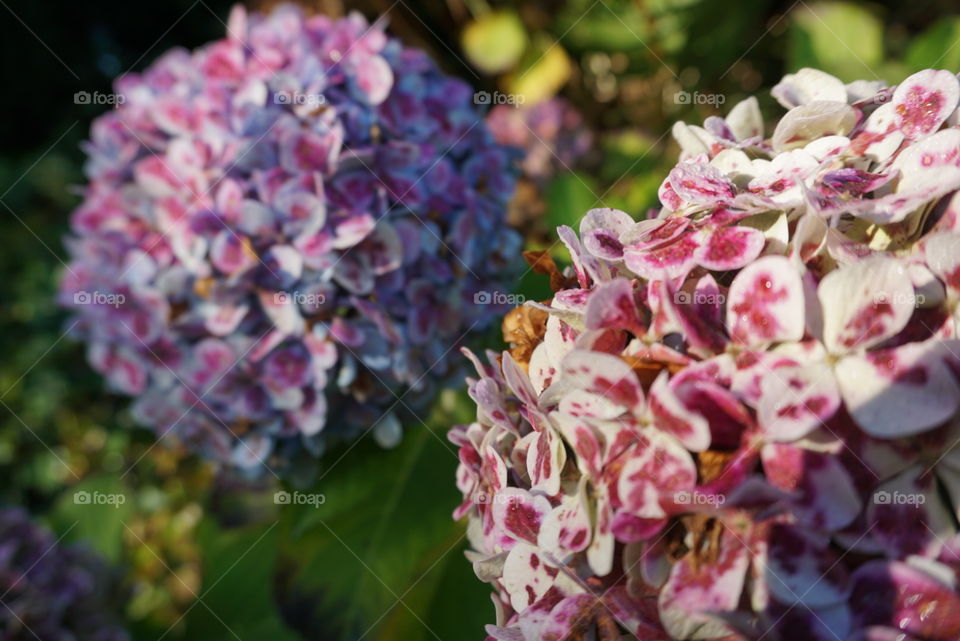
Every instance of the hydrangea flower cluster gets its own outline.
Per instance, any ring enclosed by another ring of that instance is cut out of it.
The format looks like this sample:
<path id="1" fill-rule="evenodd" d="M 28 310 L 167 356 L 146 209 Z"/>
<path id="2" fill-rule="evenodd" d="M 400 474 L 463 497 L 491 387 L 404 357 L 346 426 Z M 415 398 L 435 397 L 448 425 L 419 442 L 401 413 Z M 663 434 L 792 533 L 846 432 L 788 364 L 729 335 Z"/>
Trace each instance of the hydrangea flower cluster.
<path id="1" fill-rule="evenodd" d="M 125 641 L 128 637 L 115 610 L 115 599 L 118 594 L 117 583 L 102 560 L 82 548 L 59 545 L 51 532 L 32 523 L 26 512 L 18 508 L 1 508 L 0 513 L 0 593 L 3 606 L 0 610 L 0 638 L 11 641 L 34 639 L 93 641 Z"/>
<path id="2" fill-rule="evenodd" d="M 484 362 L 470 354 L 479 376 L 468 383 L 477 408 L 477 422 L 450 431 L 461 457 L 456 480 L 464 499 L 454 516 L 470 515 L 471 559 L 478 577 L 493 584 L 497 618 L 486 638 L 507 641 L 590 639 L 769 641 L 956 641 L 960 636 L 960 339 L 960 129 L 957 125 L 960 81 L 949 71 L 924 70 L 891 87 L 866 81 L 846 85 L 821 71 L 805 69 L 784 78 L 772 92 L 787 111 L 767 139 L 756 99 L 750 98 L 701 126 L 675 125 L 683 156 L 659 189 L 662 209 L 639 223 L 620 210 L 594 209 L 581 220 L 579 235 L 566 226 L 557 230 L 574 263 L 565 273 L 552 267 L 553 298 L 512 311 L 504 325 L 511 349 Z"/>
<path id="3" fill-rule="evenodd" d="M 581 157 L 589 150 L 592 144 L 592 134 L 585 125 L 582 115 L 565 99 L 555 97 L 528 107 L 499 104 L 492 108 L 487 117 L 487 124 L 498 143 L 520 148 L 525 154 L 521 162 L 524 176 L 539 182 L 547 179 L 559 171 L 568 170 L 576 165 Z"/>
<path id="4" fill-rule="evenodd" d="M 71 261 L 61 289 L 62 302 L 75 310 L 75 332 L 87 343 L 89 360 L 117 391 L 134 396 L 137 419 L 217 459 L 253 470 L 270 456 L 279 465 L 301 451 L 317 454 L 330 436 L 347 437 L 372 426 L 379 441 L 388 445 L 400 439 L 399 411 L 425 403 L 440 380 L 456 380 L 456 344 L 498 313 L 482 292 L 496 289 L 518 252 L 519 237 L 505 226 L 505 209 L 515 181 L 509 152 L 492 139 L 467 83 L 443 74 L 423 52 L 405 47 L 357 14 L 336 21 L 283 5 L 265 16 L 233 10 L 226 38 L 194 51 L 172 50 L 142 73 L 125 75 L 116 82 L 120 105 L 93 123 L 84 200 L 72 216 Z"/>

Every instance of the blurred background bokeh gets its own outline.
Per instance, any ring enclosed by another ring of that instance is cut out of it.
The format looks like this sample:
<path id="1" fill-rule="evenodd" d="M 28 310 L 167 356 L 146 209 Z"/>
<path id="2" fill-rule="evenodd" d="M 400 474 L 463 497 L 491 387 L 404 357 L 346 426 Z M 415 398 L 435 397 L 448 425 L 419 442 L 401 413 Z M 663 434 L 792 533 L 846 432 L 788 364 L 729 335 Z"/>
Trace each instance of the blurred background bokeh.
<path id="1" fill-rule="evenodd" d="M 311 485 L 326 498 L 321 506 L 276 506 L 277 479 L 254 481 L 224 475 L 134 427 L 124 400 L 110 395 L 86 364 L 82 348 L 64 336 L 68 326 L 53 297 L 65 257 L 62 240 L 83 179 L 81 146 L 93 118 L 110 106 L 78 103 L 76 92 L 110 92 L 111 78 L 143 68 L 171 46 L 192 48 L 222 36 L 231 2 L 218 0 L 47 2 L 0 1 L 0 62 L 6 87 L 0 132 L 0 505 L 22 505 L 67 541 L 84 541 L 123 570 L 130 599 L 123 607 L 134 639 L 445 639 L 479 638 L 492 613 L 486 590 L 463 558 L 464 532 L 449 516 L 458 501 L 453 479 L 457 453 L 443 438 L 448 425 L 471 418 L 457 396 L 448 394 L 396 450 L 383 451 L 367 443 L 326 456 Z M 784 73 L 806 66 L 819 67 L 845 80 L 897 80 L 922 67 L 960 70 L 960 18 L 953 0 L 861 2 L 742 0 L 590 0 L 510 2 L 479 0 L 319 0 L 302 3 L 311 10 L 337 16 L 356 9 L 371 19 L 386 13 L 392 35 L 428 51 L 444 69 L 472 83 L 491 108 L 489 121 L 500 139 L 524 147 L 523 177 L 509 214 L 530 247 L 555 251 L 555 226 L 573 224 L 592 206 L 618 207 L 640 219 L 656 202 L 656 190 L 677 155 L 669 128 L 676 119 L 697 123 L 755 93 L 769 118 L 782 113 L 766 92 Z M 545 278 L 528 272 L 516 290 L 534 299 L 548 296 Z M 77 504 L 77 491 L 123 494 L 123 505 Z"/>

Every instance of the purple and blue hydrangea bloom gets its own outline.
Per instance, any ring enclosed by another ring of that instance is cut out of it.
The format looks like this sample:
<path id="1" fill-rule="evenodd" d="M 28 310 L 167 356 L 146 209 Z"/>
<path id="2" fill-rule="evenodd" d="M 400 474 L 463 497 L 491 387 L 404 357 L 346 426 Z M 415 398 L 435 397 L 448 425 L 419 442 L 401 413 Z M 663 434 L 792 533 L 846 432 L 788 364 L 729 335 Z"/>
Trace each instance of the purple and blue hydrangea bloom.
<path id="1" fill-rule="evenodd" d="M 79 641 L 126 641 L 129 637 L 123 626 L 118 604 L 124 595 L 116 573 L 99 557 L 81 546 L 61 544 L 50 531 L 35 524 L 23 509 L 3 506 L 0 510 L 0 590 L 3 606 L 0 610 L 0 637 L 12 641 L 31 639 L 69 639 Z"/>
<path id="2" fill-rule="evenodd" d="M 398 414 L 422 410 L 442 382 L 458 380 L 459 346 L 468 334 L 484 328 L 503 309 L 474 303 L 476 292 L 503 289 L 520 250 L 520 238 L 505 225 L 505 210 L 516 180 L 512 153 L 494 141 L 466 83 L 442 73 L 422 51 L 405 47 L 357 14 L 335 20 L 283 5 L 265 16 L 233 10 L 226 38 L 191 52 L 173 49 L 141 73 L 124 75 L 115 85 L 123 103 L 93 123 L 86 167 L 88 181 L 67 242 L 72 260 L 61 284 L 61 301 L 75 312 L 73 332 L 87 344 L 88 359 L 116 391 L 133 396 L 137 420 L 215 459 L 255 471 L 264 463 L 280 466 L 294 454 L 321 452 L 329 438 L 350 438 L 373 426 L 381 441 L 395 443 Z"/>

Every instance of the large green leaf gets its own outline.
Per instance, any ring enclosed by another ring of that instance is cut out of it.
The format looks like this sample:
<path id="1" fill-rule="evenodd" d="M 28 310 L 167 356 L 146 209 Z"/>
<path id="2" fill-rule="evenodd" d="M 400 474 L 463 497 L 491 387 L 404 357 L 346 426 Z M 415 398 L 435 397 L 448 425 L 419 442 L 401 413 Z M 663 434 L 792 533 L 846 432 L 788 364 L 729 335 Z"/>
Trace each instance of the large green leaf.
<path id="1" fill-rule="evenodd" d="M 130 520 L 133 512 L 132 494 L 117 475 L 103 475 L 85 479 L 60 496 L 48 517 L 54 530 L 64 536 L 64 542 L 84 542 L 106 558 L 115 562 L 121 558 L 124 524 Z"/>
<path id="2" fill-rule="evenodd" d="M 865 78 L 873 80 L 877 77 L 877 68 L 883 63 L 883 24 L 874 13 L 860 5 L 850 2 L 819 2 L 803 6 L 793 11 L 792 44 L 790 63 L 792 69 L 808 66 L 825 70 L 847 81 Z"/>
<path id="3" fill-rule="evenodd" d="M 598 202 L 599 193 L 595 183 L 589 176 L 572 172 L 564 172 L 554 177 L 547 186 L 545 198 L 547 203 L 547 219 L 551 228 L 562 225 L 568 225 L 577 230 L 581 219 L 590 208 L 600 206 Z"/>
<path id="4" fill-rule="evenodd" d="M 462 554 L 465 544 L 463 526 L 452 521 L 450 514 L 460 498 L 453 481 L 457 459 L 455 447 L 446 441 L 444 432 L 452 424 L 470 419 L 468 402 L 451 403 L 449 395 L 437 407 L 429 427 L 413 425 L 398 448 L 385 452 L 365 439 L 352 448 L 327 456 L 328 466 L 310 492 L 322 493 L 325 501 L 317 506 L 288 504 L 281 509 L 279 578 L 278 583 L 288 617 L 308 638 L 341 639 L 403 639 L 407 641 L 478 636 L 494 614 L 478 604 L 487 603 L 487 587 L 476 580 Z"/>
<path id="5" fill-rule="evenodd" d="M 950 17 L 939 20 L 912 41 L 906 53 L 906 61 L 912 72 L 928 68 L 947 69 L 956 71 L 960 66 L 960 46 L 956 46 L 960 40 L 960 17 Z"/>
<path id="6" fill-rule="evenodd" d="M 279 524 L 275 521 L 242 528 L 223 529 L 207 518 L 200 527 L 200 540 L 203 553 L 203 586 L 198 600 L 189 611 L 185 619 L 186 638 L 210 641 L 234 641 L 238 639 L 268 639 L 272 641 L 296 641 L 301 638 L 283 623 L 278 613 L 273 591 L 273 579 L 277 554 Z"/>

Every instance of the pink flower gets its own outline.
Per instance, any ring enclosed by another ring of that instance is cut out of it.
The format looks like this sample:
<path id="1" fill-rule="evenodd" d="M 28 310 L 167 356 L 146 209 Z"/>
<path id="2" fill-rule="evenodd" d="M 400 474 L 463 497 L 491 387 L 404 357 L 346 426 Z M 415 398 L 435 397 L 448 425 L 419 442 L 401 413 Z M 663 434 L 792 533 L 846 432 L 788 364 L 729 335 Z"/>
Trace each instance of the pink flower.
<path id="1" fill-rule="evenodd" d="M 846 85 L 822 72 L 806 69 L 783 79 L 773 94 L 789 110 L 765 140 L 756 100 L 743 101 L 726 119 L 673 129 L 684 153 L 659 190 L 663 209 L 647 221 L 608 208 L 588 211 L 577 234 L 567 227 L 557 231 L 573 257 L 567 283 L 547 304 L 526 304 L 547 317 L 542 334 L 484 365 L 471 355 L 480 377 L 469 384 L 478 419 L 450 432 L 462 451 L 457 483 L 465 498 L 456 515 L 469 515 L 475 570 L 497 592 L 498 622 L 486 628 L 490 639 L 525 641 L 578 635 L 645 640 L 803 641 L 954 641 L 958 638 L 960 469 L 955 451 L 960 433 L 960 320 L 959 130 L 955 128 L 960 82 L 949 72 L 924 70 L 892 89 L 866 82 Z"/>
<path id="2" fill-rule="evenodd" d="M 303 448 L 317 454 L 328 438 L 353 438 L 376 424 L 392 434 L 399 419 L 389 411 L 411 390 L 423 404 L 442 381 L 457 379 L 451 347 L 472 329 L 487 325 L 498 307 L 473 303 L 477 292 L 500 290 L 520 240 L 504 223 L 515 176 L 508 151 L 493 141 L 467 85 L 442 73 L 422 52 L 406 48 L 356 13 L 336 21 L 284 5 L 265 15 L 248 15 L 239 5 L 231 14 L 227 37 L 192 52 L 170 51 L 140 74 L 128 74 L 116 83 L 125 101 L 92 125 L 85 198 L 73 217 L 73 235 L 66 240 L 73 260 L 61 286 L 61 301 L 75 313 L 77 335 L 89 345 L 89 361 L 116 391 L 136 397 L 135 412 L 140 421 L 219 460 L 244 467 L 281 466 Z"/>

